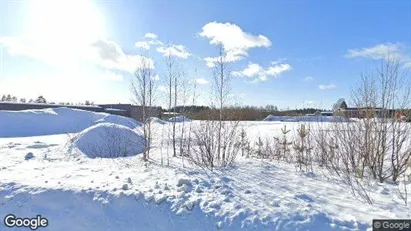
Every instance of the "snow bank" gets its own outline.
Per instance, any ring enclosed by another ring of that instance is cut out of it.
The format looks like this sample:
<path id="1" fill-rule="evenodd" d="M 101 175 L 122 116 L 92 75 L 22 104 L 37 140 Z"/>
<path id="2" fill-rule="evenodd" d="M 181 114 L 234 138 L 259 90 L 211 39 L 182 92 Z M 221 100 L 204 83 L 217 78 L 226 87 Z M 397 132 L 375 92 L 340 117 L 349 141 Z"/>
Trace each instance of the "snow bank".
<path id="1" fill-rule="evenodd" d="M 175 116 L 177 117 L 173 117 L 168 120 L 171 122 L 188 122 L 192 121 L 188 118 L 184 116 Z"/>
<path id="2" fill-rule="evenodd" d="M 133 129 L 139 126 L 142 126 L 142 123 L 135 120 L 131 118 L 116 115 L 112 115 L 111 114 L 107 115 L 103 118 L 98 120 L 95 122 L 96 124 L 101 123 L 112 123 L 125 126 L 129 128 Z"/>
<path id="3" fill-rule="evenodd" d="M 73 145 L 88 157 L 93 158 L 99 157 L 104 158 L 110 158 L 130 156 L 143 152 L 145 139 L 142 134 L 125 126 L 111 123 L 99 123 L 86 129 L 80 133 L 78 137 L 74 140 Z"/>
<path id="4" fill-rule="evenodd" d="M 0 208 L 0 216 L 4 218 L 8 214 L 12 213 L 19 217 L 34 217 L 39 214 L 48 219 L 49 223 L 48 227 L 44 227 L 37 229 L 46 231 L 61 230 L 92 231 L 115 231 L 144 230 L 173 231 L 190 230 L 203 231 L 216 230 L 212 219 L 206 217 L 204 213 L 196 209 L 189 215 L 178 215 L 172 212 L 168 202 L 164 202 L 159 205 L 152 203 L 148 203 L 143 199 L 136 199 L 136 196 L 123 194 L 120 196 L 115 196 L 105 192 L 78 191 L 58 189 L 49 190 L 38 188 L 26 188 L 13 184 L 0 185 L 0 198 L 8 197 L 13 194 L 14 199 L 5 201 Z M 2 221 L 0 224 L 0 230 L 9 230 Z"/>
<path id="5" fill-rule="evenodd" d="M 151 117 L 146 120 L 149 121 L 151 123 L 157 124 L 161 124 L 162 125 L 167 123 L 167 121 L 162 120 L 156 117 Z"/>
<path id="6" fill-rule="evenodd" d="M 95 123 L 110 122 L 126 126 L 132 128 L 134 128 L 140 124 L 132 119 L 120 116 L 107 114 L 108 113 L 99 113 L 76 109 L 61 107 L 59 108 L 53 108 L 37 110 L 9 111 L 0 111 L 0 137 L 22 137 L 48 135 L 80 132 L 90 126 L 94 125 Z"/>
<path id="7" fill-rule="evenodd" d="M 333 116 L 276 116 L 270 115 L 263 119 L 263 121 L 271 121 L 290 122 L 348 122 L 348 119 L 344 118 L 345 117 Z"/>

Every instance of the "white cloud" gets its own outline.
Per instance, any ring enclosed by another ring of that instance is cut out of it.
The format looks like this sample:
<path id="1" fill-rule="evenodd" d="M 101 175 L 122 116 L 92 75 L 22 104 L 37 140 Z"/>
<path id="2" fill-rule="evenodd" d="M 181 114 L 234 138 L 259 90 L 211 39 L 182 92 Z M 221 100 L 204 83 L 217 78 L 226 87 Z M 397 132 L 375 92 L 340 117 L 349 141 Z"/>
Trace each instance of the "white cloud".
<path id="1" fill-rule="evenodd" d="M 241 76 L 254 77 L 261 74 L 262 73 L 264 73 L 264 69 L 258 64 L 255 64 L 250 62 L 249 64 L 243 71 L 239 72 L 235 72 L 234 75 Z"/>
<path id="2" fill-rule="evenodd" d="M 152 33 L 146 33 L 144 37 L 146 38 L 153 39 L 157 39 L 158 37 L 156 34 Z"/>
<path id="3" fill-rule="evenodd" d="M 151 45 L 149 41 L 139 41 L 135 43 L 135 46 L 138 48 L 142 48 L 148 50 L 149 50 Z"/>
<path id="4" fill-rule="evenodd" d="M 90 44 L 83 44 L 76 47 L 71 47 L 71 49 L 65 49 L 63 44 L 59 44 L 59 46 L 52 45 L 48 46 L 41 41 L 39 41 L 17 37 L 0 37 L 0 44 L 5 47 L 9 54 L 13 56 L 24 56 L 41 61 L 51 66 L 72 68 L 72 65 L 82 63 L 83 61 L 87 61 L 93 64 L 96 64 L 107 69 L 118 70 L 130 72 L 134 72 L 136 68 L 144 62 L 149 66 L 153 68 L 155 63 L 152 60 L 140 55 L 125 54 L 121 47 L 116 42 L 103 39 L 99 39 Z"/>
<path id="5" fill-rule="evenodd" d="M 220 23 L 213 21 L 215 22 L 210 22 L 203 26 L 202 31 L 198 34 L 201 36 L 210 39 L 210 44 L 215 45 L 222 45 L 227 56 L 225 62 L 234 62 L 242 59 L 248 55 L 248 50 L 252 48 L 263 47 L 270 47 L 271 43 L 269 39 L 262 35 L 253 35 L 249 33 L 245 32 L 238 26 L 234 24 L 228 23 Z M 208 57 L 204 59 L 209 67 L 215 66 L 213 64 L 217 59 L 217 57 Z"/>
<path id="6" fill-rule="evenodd" d="M 280 59 L 279 59 L 276 61 L 271 62 L 272 65 L 281 64 L 279 63 L 283 63 L 288 60 L 286 58 L 282 58 Z"/>
<path id="7" fill-rule="evenodd" d="M 145 41 L 137 41 L 135 44 L 136 47 L 138 48 L 142 48 L 148 50 L 150 49 L 152 45 L 163 45 L 163 42 L 159 40 L 155 39 L 151 40 Z"/>
<path id="8" fill-rule="evenodd" d="M 244 57 L 239 56 L 235 53 L 231 52 L 232 53 L 226 53 L 222 60 L 222 61 L 226 63 L 235 62 L 242 59 Z M 215 67 L 215 63 L 220 60 L 221 60 L 221 57 L 207 57 L 203 60 L 206 61 L 206 65 L 211 68 L 214 67 Z"/>
<path id="9" fill-rule="evenodd" d="M 109 71 L 106 70 L 104 74 L 103 73 L 102 77 L 104 80 L 113 81 L 122 81 L 124 79 L 123 75 Z"/>
<path id="10" fill-rule="evenodd" d="M 148 50 L 153 46 L 157 46 L 156 51 L 160 53 L 164 56 L 172 56 L 180 58 L 185 59 L 192 55 L 187 49 L 185 46 L 181 45 L 173 45 L 175 44 L 168 45 L 164 45 L 163 41 L 159 40 L 157 35 L 153 33 L 146 33 L 145 35 L 146 41 L 137 41 L 135 44 L 136 47 L 141 48 Z"/>
<path id="11" fill-rule="evenodd" d="M 247 77 L 255 79 L 253 80 L 265 81 L 267 80 L 269 76 L 277 77 L 282 73 L 288 71 L 292 69 L 291 65 L 285 63 L 279 64 L 276 62 L 272 62 L 270 66 L 266 69 L 264 69 L 261 65 L 250 62 L 246 68 L 244 70 L 240 71 L 236 71 L 232 72 L 232 75 L 238 77 Z"/>
<path id="12" fill-rule="evenodd" d="M 332 84 L 324 85 L 326 84 L 322 84 L 318 86 L 320 90 L 328 90 L 336 88 L 336 85 Z"/>
<path id="13" fill-rule="evenodd" d="M 154 63 L 152 59 L 139 55 L 133 55 L 125 54 L 119 45 L 115 42 L 101 39 L 92 44 L 92 46 L 94 51 L 91 56 L 88 56 L 89 60 L 107 69 L 112 69 L 126 71 L 132 73 L 139 67 L 143 65 L 154 69 Z"/>
<path id="14" fill-rule="evenodd" d="M 170 45 L 172 46 L 164 47 L 159 47 L 156 49 L 157 51 L 165 56 L 173 56 L 181 58 L 186 59 L 191 55 L 183 45 Z"/>
<path id="15" fill-rule="evenodd" d="M 209 81 L 203 78 L 197 78 L 196 81 L 197 84 L 204 85 L 209 83 Z"/>
<path id="16" fill-rule="evenodd" d="M 310 82 L 314 80 L 314 78 L 310 76 L 308 76 L 304 78 L 305 83 L 306 82 Z"/>
<path id="17" fill-rule="evenodd" d="M 266 74 L 269 75 L 273 76 L 277 76 L 283 72 L 291 70 L 291 65 L 287 64 L 277 64 L 279 65 L 274 65 L 269 67 L 266 71 Z"/>
<path id="18" fill-rule="evenodd" d="M 377 60 L 384 59 L 388 60 L 391 59 L 395 59 L 404 64 L 405 68 L 411 66 L 411 56 L 406 54 L 405 48 L 402 44 L 398 43 L 394 44 L 395 43 L 387 43 L 385 44 L 380 44 L 370 47 L 358 49 L 351 49 L 347 51 L 346 58 L 367 58 Z"/>
<path id="19" fill-rule="evenodd" d="M 9 55 L 14 56 L 23 56 L 38 60 L 55 67 L 67 67 L 71 66 L 76 62 L 78 62 L 81 56 L 84 52 L 84 49 L 88 47 L 83 44 L 76 46 L 72 45 L 68 47 L 64 47 L 61 43 L 57 45 L 52 43 L 47 43 L 47 41 L 31 39 L 19 37 L 0 37 L 0 45 L 5 48 Z"/>

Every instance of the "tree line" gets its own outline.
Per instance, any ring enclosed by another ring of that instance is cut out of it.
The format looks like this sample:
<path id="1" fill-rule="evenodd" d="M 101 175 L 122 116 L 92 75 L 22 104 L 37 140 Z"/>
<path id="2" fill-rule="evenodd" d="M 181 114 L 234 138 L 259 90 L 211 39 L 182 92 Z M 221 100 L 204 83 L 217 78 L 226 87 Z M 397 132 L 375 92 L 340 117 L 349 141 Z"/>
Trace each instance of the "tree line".
<path id="1" fill-rule="evenodd" d="M 238 119 L 243 120 L 261 120 L 265 118 L 269 115 L 280 116 L 301 116 L 309 114 L 313 114 L 318 111 L 321 112 L 325 109 L 311 108 L 291 109 L 279 110 L 277 106 L 270 105 L 257 107 L 258 106 L 251 106 L 248 105 L 244 106 L 228 106 L 223 109 L 231 112 L 228 114 L 236 114 Z M 208 119 L 215 114 L 215 110 L 209 106 L 202 106 L 190 105 L 188 106 L 181 106 L 173 107 L 169 110 L 165 109 L 164 112 L 175 112 L 180 114 L 184 114 L 191 119 L 198 120 L 203 120 Z M 230 119 L 223 117 L 224 121 Z"/>
<path id="2" fill-rule="evenodd" d="M 3 94 L 0 100 L 0 102 L 22 103 L 33 103 L 50 104 L 55 105 L 53 104 L 64 105 L 70 105 L 72 106 L 77 105 L 75 106 L 82 105 L 87 105 L 87 106 L 91 105 L 95 105 L 93 101 L 86 100 L 83 102 L 71 103 L 73 102 L 58 102 L 58 103 L 51 101 L 47 101 L 45 97 L 41 95 L 34 99 L 30 99 L 22 98 L 12 95 L 8 94 Z"/>

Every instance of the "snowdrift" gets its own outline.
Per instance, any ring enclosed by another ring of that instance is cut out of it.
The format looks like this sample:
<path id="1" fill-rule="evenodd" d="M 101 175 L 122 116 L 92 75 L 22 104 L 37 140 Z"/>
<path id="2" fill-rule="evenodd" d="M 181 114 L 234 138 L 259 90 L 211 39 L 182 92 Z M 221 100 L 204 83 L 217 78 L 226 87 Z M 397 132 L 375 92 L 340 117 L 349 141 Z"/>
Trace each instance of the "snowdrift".
<path id="1" fill-rule="evenodd" d="M 208 217 L 196 206 L 190 214 L 178 215 L 170 209 L 172 203 L 165 201 L 160 204 L 147 202 L 144 197 L 139 198 L 134 195 L 122 194 L 118 196 L 110 194 L 105 191 L 93 192 L 57 189 L 26 188 L 22 186 L 12 184 L 0 185 L 0 197 L 2 198 L 13 194 L 15 199 L 7 201 L 0 209 L 0 214 L 3 217 L 10 213 L 16 214 L 20 217 L 32 217 L 39 213 L 49 220 L 49 226 L 37 229 L 46 231 L 61 230 L 92 231 L 111 231 L 115 230 L 119 231 L 142 230 L 173 231 L 189 230 L 204 231 L 217 230 L 216 219 Z M 9 230 L 8 229 L 2 221 L 0 224 L 0 230 Z M 227 230 L 233 231 L 242 229 L 241 227 L 237 226 Z M 28 206 L 18 206 L 18 203 Z M 64 212 L 64 216 L 60 215 Z M 30 230 L 29 228 L 23 230 Z"/>
<path id="2" fill-rule="evenodd" d="M 142 123 L 131 118 L 115 115 L 107 114 L 104 118 L 100 119 L 95 122 L 96 124 L 101 123 L 112 123 L 125 126 L 131 129 L 133 129 L 139 126 L 142 126 Z"/>
<path id="3" fill-rule="evenodd" d="M 147 121 L 154 124 L 158 124 L 163 125 L 167 123 L 167 121 L 162 120 L 156 117 L 151 117 L 147 119 Z"/>
<path id="4" fill-rule="evenodd" d="M 173 117 L 168 120 L 171 122 L 189 122 L 192 120 L 184 116 L 175 116 L 177 117 Z"/>
<path id="5" fill-rule="evenodd" d="M 349 120 L 343 117 L 335 116 L 276 116 L 270 115 L 266 117 L 263 121 L 270 121 L 289 122 L 348 122 Z"/>
<path id="6" fill-rule="evenodd" d="M 167 200 L 157 204 L 154 199 L 150 200 L 142 196 L 138 197 L 132 194 L 113 195 L 105 191 L 96 191 L 35 188 L 25 187 L 11 183 L 0 186 L 0 198 L 7 198 L 11 197 L 14 199 L 5 199 L 0 210 L 0 215 L 5 216 L 11 213 L 23 217 L 32 217 L 36 214 L 40 214 L 49 220 L 49 226 L 37 229 L 46 231 L 59 230 L 96 231 L 110 231 L 115 230 L 119 231 L 140 230 L 174 231 L 189 230 L 197 231 L 224 230 L 228 231 L 249 230 L 258 230 L 262 231 L 281 230 L 287 231 L 304 230 L 364 230 L 368 228 L 367 224 L 361 223 L 354 225 L 348 222 L 333 220 L 326 214 L 311 208 L 304 214 L 300 212 L 281 213 L 276 223 L 271 221 L 261 222 L 256 218 L 242 223 L 243 217 L 228 218 L 224 222 L 224 217 L 214 216 L 201 210 L 197 204 L 192 209 L 189 213 L 184 213 L 179 215 L 172 211 L 172 203 Z M 1 230 L 8 230 L 2 221 L 0 225 Z M 241 210 L 239 214 L 247 213 Z M 254 214 L 255 218 L 261 214 Z M 61 215 L 64 210 L 64 216 Z"/>
<path id="7" fill-rule="evenodd" d="M 98 113 L 77 109 L 73 109 L 62 107 L 58 108 L 54 108 L 37 110 L 9 111 L 0 111 L 0 137 L 21 137 L 49 135 L 79 132 L 97 123 L 109 122 L 129 127 L 130 128 L 134 128 L 140 125 L 138 122 L 130 118 L 104 113 Z"/>
<path id="8" fill-rule="evenodd" d="M 131 156 L 135 155 L 144 151 L 145 138 L 138 130 L 133 130 L 125 126 L 111 123 L 100 123 L 86 129 L 80 133 L 73 143 L 74 147 L 76 147 L 89 158 L 111 158 Z"/>

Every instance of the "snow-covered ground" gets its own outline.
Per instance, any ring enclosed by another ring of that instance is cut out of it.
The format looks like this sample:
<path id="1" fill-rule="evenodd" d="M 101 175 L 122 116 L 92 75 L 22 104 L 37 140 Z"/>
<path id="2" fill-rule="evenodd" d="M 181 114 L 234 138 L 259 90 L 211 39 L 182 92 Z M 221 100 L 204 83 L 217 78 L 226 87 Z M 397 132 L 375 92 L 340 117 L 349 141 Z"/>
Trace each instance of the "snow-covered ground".
<path id="1" fill-rule="evenodd" d="M 338 116 L 319 116 L 315 115 L 311 116 L 280 116 L 268 115 L 267 117 L 262 120 L 265 121 L 272 121 L 291 122 L 348 122 L 348 119 Z"/>
<path id="2" fill-rule="evenodd" d="M 113 115 L 106 113 L 98 113 L 76 109 L 73 109 L 61 107 L 62 108 L 53 108 L 37 110 L 13 111 L 0 111 L 0 137 L 23 137 L 39 135 L 47 135 L 67 133 L 79 132 L 97 123 L 109 122 L 126 126 L 130 128 L 134 128 L 142 124 L 129 118 Z"/>
<path id="3" fill-rule="evenodd" d="M 2 219 L 8 214 L 14 214 L 19 217 L 33 217 L 39 214 L 49 219 L 49 226 L 40 230 L 176 230 L 343 230 L 366 230 L 371 228 L 371 220 L 377 218 L 405 218 L 411 216 L 411 209 L 405 205 L 396 192 L 397 186 L 386 184 L 374 184 L 369 186 L 374 203 L 370 205 L 360 201 L 351 194 L 346 186 L 325 172 L 317 170 L 315 174 L 296 171 L 295 166 L 286 163 L 239 157 L 236 166 L 228 169 L 217 169 L 212 173 L 196 168 L 180 157 L 171 158 L 168 167 L 165 160 L 161 165 L 161 156 L 165 158 L 167 151 L 171 157 L 171 150 L 160 148 L 164 134 L 170 123 L 153 119 L 154 141 L 150 161 L 146 164 L 142 159 L 142 155 L 135 155 L 117 158 L 91 158 L 72 141 L 81 137 L 74 133 L 63 131 L 59 134 L 43 136 L 42 128 L 47 130 L 47 123 L 40 126 L 37 134 L 31 131 L 20 135 L 11 130 L 0 128 L 7 138 L 0 138 L 0 215 Z M 250 137 L 278 135 L 285 124 L 288 129 L 296 129 L 297 123 L 277 122 L 241 122 Z M 139 135 L 142 128 L 136 127 L 132 129 Z M 198 125 L 199 121 L 191 121 L 184 124 Z M 122 131 L 133 131 L 120 124 Z M 5 226 L 0 223 L 0 230 L 5 230 Z M 111 120 L 115 126 L 117 120 Z M 30 134 L 34 136 L 21 137 Z M 77 112 L 70 112 L 75 116 Z M 98 143 L 104 144 L 104 140 Z"/>

